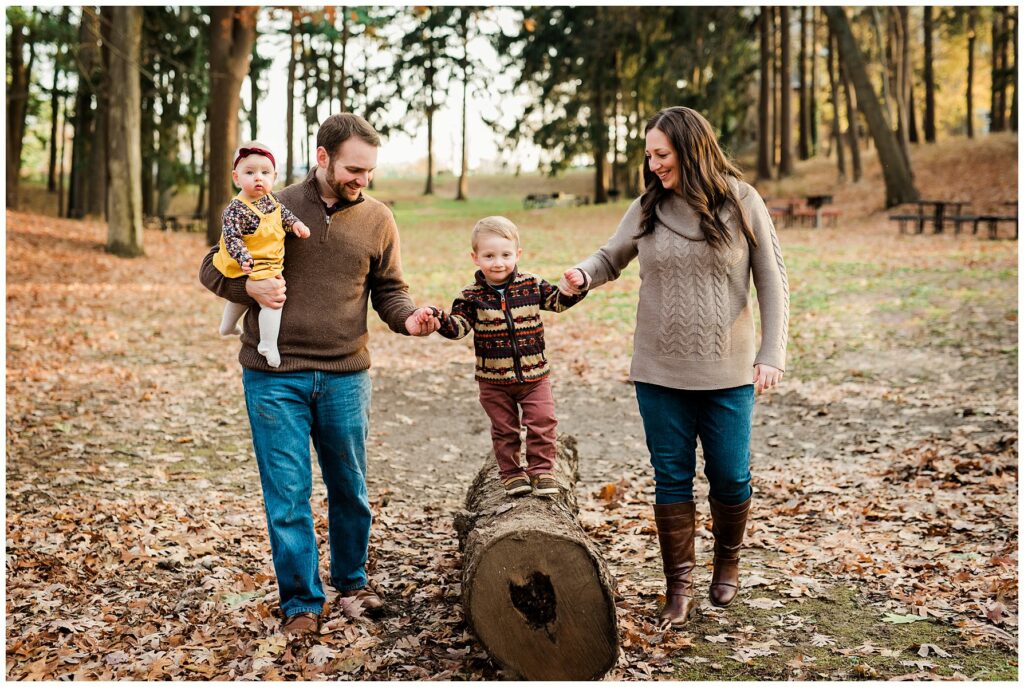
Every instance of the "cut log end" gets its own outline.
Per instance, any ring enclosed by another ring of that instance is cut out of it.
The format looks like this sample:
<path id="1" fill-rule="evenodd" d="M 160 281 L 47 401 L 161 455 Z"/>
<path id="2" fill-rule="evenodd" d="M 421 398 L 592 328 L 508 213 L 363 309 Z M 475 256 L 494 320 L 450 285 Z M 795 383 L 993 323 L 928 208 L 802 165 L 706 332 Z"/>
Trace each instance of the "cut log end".
<path id="1" fill-rule="evenodd" d="M 611 668 L 617 657 L 617 641 L 614 604 L 600 570 L 590 551 L 577 540 L 538 530 L 519 530 L 492 542 L 481 552 L 467 594 L 470 603 L 467 613 L 482 642 L 499 661 L 528 679 L 573 680 L 598 678 Z"/>

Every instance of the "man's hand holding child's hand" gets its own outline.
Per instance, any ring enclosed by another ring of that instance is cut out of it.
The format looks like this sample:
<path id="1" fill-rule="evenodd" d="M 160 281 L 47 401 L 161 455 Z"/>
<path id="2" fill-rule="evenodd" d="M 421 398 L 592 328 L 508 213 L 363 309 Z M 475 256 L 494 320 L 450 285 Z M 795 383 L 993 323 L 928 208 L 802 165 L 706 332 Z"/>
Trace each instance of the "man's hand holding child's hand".
<path id="1" fill-rule="evenodd" d="M 416 310 L 406 319 L 405 324 L 410 335 L 417 336 L 426 336 L 436 331 L 440 328 L 440 321 L 441 311 L 433 306 L 426 306 Z"/>

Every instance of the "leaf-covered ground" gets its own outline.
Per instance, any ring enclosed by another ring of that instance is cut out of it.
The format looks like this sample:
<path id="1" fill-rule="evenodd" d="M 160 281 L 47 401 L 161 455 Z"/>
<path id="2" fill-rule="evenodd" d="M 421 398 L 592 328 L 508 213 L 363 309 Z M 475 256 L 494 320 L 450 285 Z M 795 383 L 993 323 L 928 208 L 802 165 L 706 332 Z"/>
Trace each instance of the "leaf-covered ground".
<path id="1" fill-rule="evenodd" d="M 489 445 L 486 419 L 476 401 L 468 343 L 407 339 L 373 326 L 374 392 L 369 485 L 374 514 L 369 573 L 390 604 L 386 618 L 372 622 L 331 594 L 321 636 L 289 644 L 281 634 L 257 473 L 250 447 L 234 342 L 215 336 L 221 304 L 195 282 L 204 243 L 197 235 L 146 232 L 147 257 L 127 262 L 103 253 L 104 228 L 98 224 L 7 212 L 7 327 L 6 618 L 8 679 L 448 679 L 509 677 L 491 662 L 463 622 L 459 602 L 460 558 L 451 519 Z M 898 237 L 880 213 L 866 212 L 835 229 L 782 231 L 793 297 L 789 372 L 781 388 L 759 399 L 753 445 L 755 504 L 744 555 L 742 595 L 725 611 L 702 602 L 700 617 L 682 631 L 660 633 L 652 623 L 663 586 L 651 512 L 653 488 L 632 388 L 626 380 L 635 272 L 547 325 L 561 430 L 579 439 L 581 523 L 603 549 L 617 585 L 622 656 L 610 679 L 751 679 L 965 678 L 1013 680 L 1017 675 L 1017 243 L 948 236 Z M 429 259 L 437 228 L 406 222 L 402 239 L 415 295 L 439 300 L 470 272 L 462 255 Z M 615 208 L 520 213 L 520 223 L 560 221 L 571 247 L 600 245 L 622 212 Z M 712 540 L 706 528 L 698 538 L 697 592 L 706 593 Z M 324 571 L 326 567 L 324 491 L 313 492 Z M 709 527 L 705 483 L 698 479 L 698 513 Z M 554 276 L 560 255 L 542 266 Z"/>

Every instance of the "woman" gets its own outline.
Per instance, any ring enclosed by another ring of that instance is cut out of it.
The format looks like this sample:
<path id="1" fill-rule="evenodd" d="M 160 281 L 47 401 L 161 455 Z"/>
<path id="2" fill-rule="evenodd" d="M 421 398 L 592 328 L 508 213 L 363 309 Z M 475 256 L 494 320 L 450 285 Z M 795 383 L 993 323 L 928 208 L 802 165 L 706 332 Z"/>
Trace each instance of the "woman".
<path id="1" fill-rule="evenodd" d="M 756 190 L 740 180 L 740 171 L 726 159 L 707 120 L 687 107 L 670 107 L 655 114 L 646 125 L 645 192 L 629 208 L 614 235 L 601 249 L 566 273 L 558 287 L 570 295 L 586 284 L 592 289 L 616 278 L 638 256 L 641 281 L 631 371 L 656 482 L 654 511 L 667 586 L 666 603 L 659 616 L 660 626 L 683 625 L 697 607 L 693 594 L 695 507 L 693 496 L 697 438 L 703 447 L 715 544 L 714 567 L 709 596 L 714 606 L 728 606 L 739 589 L 739 552 L 751 503 L 749 447 L 755 393 L 775 387 L 783 375 L 788 324 L 789 294 L 785 267 L 770 215 Z M 762 326 L 760 348 L 756 353 L 749 289 L 751 274 L 756 287 Z"/>

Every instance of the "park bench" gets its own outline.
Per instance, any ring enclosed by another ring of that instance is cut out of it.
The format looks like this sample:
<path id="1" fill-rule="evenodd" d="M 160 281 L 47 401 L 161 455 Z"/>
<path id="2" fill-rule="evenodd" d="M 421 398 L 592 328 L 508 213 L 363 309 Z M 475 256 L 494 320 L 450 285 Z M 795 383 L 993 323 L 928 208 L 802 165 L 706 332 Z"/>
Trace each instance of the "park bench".
<path id="1" fill-rule="evenodd" d="M 181 230 L 192 231 L 201 231 L 205 222 L 205 215 L 200 213 L 168 215 L 159 218 L 160 229 L 164 231 L 177 231 Z"/>
<path id="2" fill-rule="evenodd" d="M 1019 228 L 1017 215 L 1007 215 L 983 214 L 977 216 L 974 221 L 974 226 L 972 234 L 976 234 L 979 224 L 984 223 L 987 225 L 989 239 L 994 239 L 998 238 L 998 226 L 1000 222 L 1013 222 L 1014 226 L 1014 240 L 1018 239 L 1018 232 Z"/>
<path id="3" fill-rule="evenodd" d="M 906 222 L 913 222 L 916 229 L 915 233 L 921 233 L 923 222 L 925 218 L 923 215 L 914 213 L 902 213 L 888 216 L 890 220 L 899 222 L 899 233 L 902 234 L 906 233 Z"/>
<path id="4" fill-rule="evenodd" d="M 579 196 L 572 194 L 557 191 L 550 193 L 532 193 L 527 195 L 523 201 L 524 209 L 553 207 L 558 206 L 577 206 L 590 204 L 590 197 L 585 195 Z"/>

